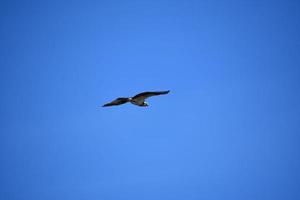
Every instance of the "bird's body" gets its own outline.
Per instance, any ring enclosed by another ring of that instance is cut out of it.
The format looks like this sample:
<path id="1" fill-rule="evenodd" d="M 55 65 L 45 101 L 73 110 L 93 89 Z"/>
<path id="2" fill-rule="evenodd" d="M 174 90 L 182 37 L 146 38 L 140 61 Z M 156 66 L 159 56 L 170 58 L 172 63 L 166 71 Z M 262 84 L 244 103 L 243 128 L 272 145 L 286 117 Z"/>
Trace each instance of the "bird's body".
<path id="1" fill-rule="evenodd" d="M 132 97 L 126 98 L 128 97 L 122 97 L 118 98 L 111 102 L 103 105 L 103 107 L 112 106 L 120 105 L 125 103 L 129 102 L 135 105 L 144 107 L 148 106 L 148 103 L 144 101 L 146 100 L 144 99 L 151 97 L 151 96 L 155 96 L 160 95 L 167 94 L 169 93 L 169 89 L 168 91 L 150 92 L 144 92 L 136 95 Z"/>

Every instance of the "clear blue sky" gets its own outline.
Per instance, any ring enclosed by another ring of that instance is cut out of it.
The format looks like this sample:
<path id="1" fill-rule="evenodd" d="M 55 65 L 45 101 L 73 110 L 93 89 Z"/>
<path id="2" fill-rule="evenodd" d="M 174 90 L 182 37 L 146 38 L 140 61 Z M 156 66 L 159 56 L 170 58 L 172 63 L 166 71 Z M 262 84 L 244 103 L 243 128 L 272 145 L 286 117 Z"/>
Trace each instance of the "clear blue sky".
<path id="1" fill-rule="evenodd" d="M 94 200 L 221 200 L 300 200 L 300 36 L 300 2 L 295 0 L 269 1 L 199 1 L 126 0 L 120 1 L 0 1 L 0 81 L 1 89 L 0 110 L 1 114 L 0 139 L 0 199 L 7 200 Z M 127 104 L 119 107 L 101 108 L 100 106 L 120 96 L 130 96 L 140 92 L 153 90 L 171 90 L 170 94 L 149 99 L 150 106 L 145 108 Z"/>

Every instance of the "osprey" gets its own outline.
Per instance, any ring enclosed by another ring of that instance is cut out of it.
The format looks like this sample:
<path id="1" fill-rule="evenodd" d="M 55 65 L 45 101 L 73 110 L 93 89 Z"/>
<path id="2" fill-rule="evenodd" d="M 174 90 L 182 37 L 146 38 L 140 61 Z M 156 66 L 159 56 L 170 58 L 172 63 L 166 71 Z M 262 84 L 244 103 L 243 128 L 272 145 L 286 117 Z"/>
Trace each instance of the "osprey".
<path id="1" fill-rule="evenodd" d="M 144 99 L 151 97 L 151 96 L 155 96 L 160 95 L 167 94 L 169 93 L 169 89 L 168 91 L 164 91 L 150 92 L 144 92 L 136 95 L 132 97 L 126 98 L 128 97 L 122 97 L 118 98 L 111 102 L 103 105 L 103 107 L 112 106 L 120 105 L 125 103 L 129 102 L 135 105 L 144 107 L 148 106 L 148 103 L 144 101 L 146 100 Z"/>

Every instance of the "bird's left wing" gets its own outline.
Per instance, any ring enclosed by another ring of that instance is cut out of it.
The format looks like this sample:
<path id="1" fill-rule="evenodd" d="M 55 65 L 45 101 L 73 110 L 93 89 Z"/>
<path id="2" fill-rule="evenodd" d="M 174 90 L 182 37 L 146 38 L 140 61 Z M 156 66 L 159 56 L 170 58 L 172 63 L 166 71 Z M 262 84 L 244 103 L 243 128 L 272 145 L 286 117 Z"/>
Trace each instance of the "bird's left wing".
<path id="1" fill-rule="evenodd" d="M 120 105 L 128 102 L 130 100 L 128 98 L 122 97 L 120 98 L 118 98 L 111 102 L 103 105 L 102 107 L 113 106 Z"/>

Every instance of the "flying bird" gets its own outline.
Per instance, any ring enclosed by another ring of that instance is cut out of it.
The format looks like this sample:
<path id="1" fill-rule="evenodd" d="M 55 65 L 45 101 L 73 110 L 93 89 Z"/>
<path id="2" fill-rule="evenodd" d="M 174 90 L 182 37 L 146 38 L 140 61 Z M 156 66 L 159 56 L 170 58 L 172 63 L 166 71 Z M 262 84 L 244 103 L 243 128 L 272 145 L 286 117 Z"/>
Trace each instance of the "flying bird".
<path id="1" fill-rule="evenodd" d="M 120 97 L 109 103 L 103 105 L 102 107 L 115 106 L 123 104 L 129 102 L 135 105 L 145 107 L 150 105 L 144 100 L 146 99 L 153 96 L 168 94 L 169 93 L 169 89 L 168 91 L 164 91 L 148 92 L 143 92 L 132 97 Z"/>

